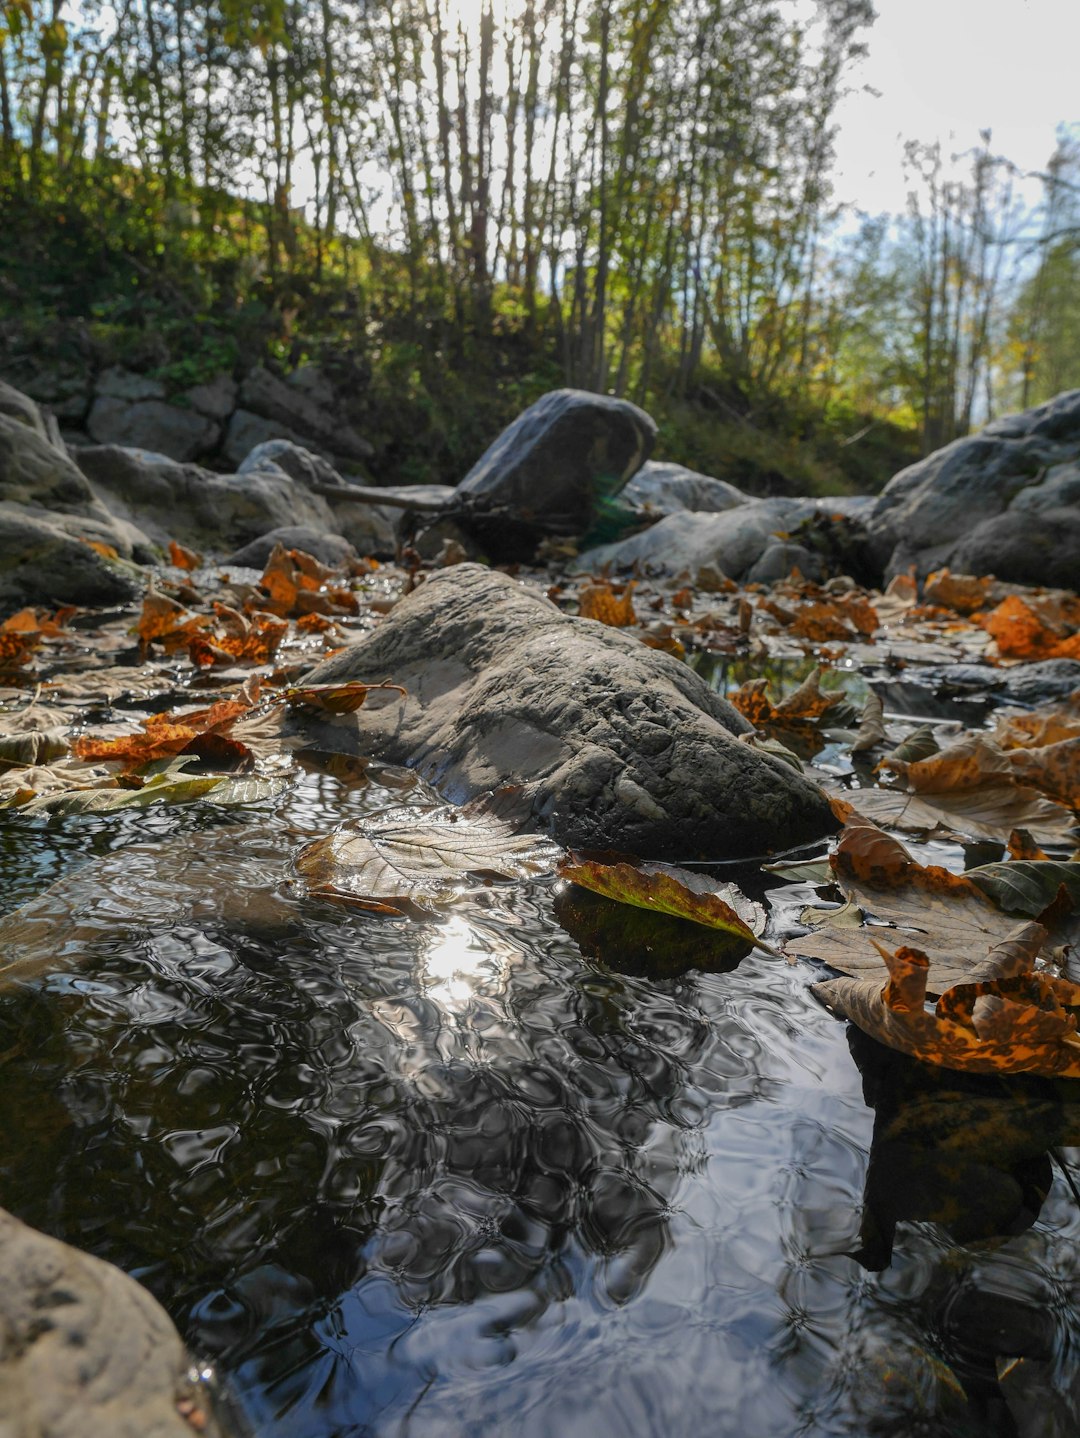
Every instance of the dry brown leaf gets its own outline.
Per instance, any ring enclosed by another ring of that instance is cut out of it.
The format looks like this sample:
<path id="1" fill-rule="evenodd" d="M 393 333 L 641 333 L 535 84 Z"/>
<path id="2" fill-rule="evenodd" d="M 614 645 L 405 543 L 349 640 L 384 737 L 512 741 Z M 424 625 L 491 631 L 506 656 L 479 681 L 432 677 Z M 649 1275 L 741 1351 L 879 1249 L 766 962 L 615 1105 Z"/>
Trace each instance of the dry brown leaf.
<path id="1" fill-rule="evenodd" d="M 88 762 L 119 762 L 127 769 L 139 768 L 146 763 L 175 756 L 189 747 L 199 736 L 222 733 L 250 709 L 245 699 L 220 700 L 208 708 L 181 715 L 166 712 L 153 715 L 143 721 L 143 731 L 113 739 L 98 739 L 86 736 L 75 741 L 71 749 L 77 757 Z"/>
<path id="2" fill-rule="evenodd" d="M 1051 1076 L 1080 1077 L 1080 1041 L 1075 1018 L 1080 1007 L 1080 987 L 1034 971 L 1034 962 L 1047 934 L 1037 922 L 1015 927 L 973 966 L 967 977 L 942 993 L 932 1014 L 925 1009 L 930 961 L 918 948 L 876 945 L 887 967 L 888 980 L 840 978 L 813 985 L 813 992 L 835 1013 L 850 1020 L 877 1040 L 922 1061 L 971 1072 L 1036 1073 Z"/>
<path id="3" fill-rule="evenodd" d="M 969 879 L 938 866 L 921 866 L 898 840 L 887 834 L 858 814 L 851 816 L 830 861 L 836 883 L 846 900 L 857 903 L 865 915 L 892 929 L 868 925 L 858 930 L 822 927 L 807 935 L 791 939 L 783 947 L 788 955 L 817 958 L 846 973 L 856 975 L 878 971 L 879 961 L 867 942 L 874 937 L 920 949 L 930 956 L 929 987 L 935 994 L 968 977 L 974 960 L 992 944 L 1002 941 L 1016 925 L 1015 915 L 1007 915 Z M 803 913 L 804 923 L 814 917 L 813 909 Z"/>
<path id="4" fill-rule="evenodd" d="M 170 540 L 168 548 L 171 565 L 186 571 L 191 571 L 201 567 L 204 562 L 203 557 L 200 553 L 186 548 L 182 546 L 174 540 Z"/>
<path id="5" fill-rule="evenodd" d="M 1013 772 L 1021 779 L 1064 805 L 1074 809 L 1080 808 L 1080 737 L 1073 737 L 1035 748 L 1011 750 L 1008 756 Z"/>
<path id="6" fill-rule="evenodd" d="M 982 578 L 961 574 L 951 574 L 947 567 L 930 574 L 925 582 L 923 594 L 927 603 L 941 606 L 965 615 L 969 615 L 984 609 L 991 603 L 993 590 L 997 587 L 996 581 L 988 577 Z"/>
<path id="7" fill-rule="evenodd" d="M 605 583 L 589 584 L 582 587 L 578 600 L 579 617 L 595 620 L 613 627 L 626 627 L 634 625 L 637 621 L 632 599 L 635 584 L 632 580 L 621 593 L 613 586 Z"/>
<path id="8" fill-rule="evenodd" d="M 1080 600 L 1066 600 L 1051 596 L 1029 595 L 1025 597 L 1013 594 L 1007 596 L 998 606 L 987 614 L 976 616 L 976 620 L 996 641 L 999 654 L 1004 658 L 1037 659 L 1060 657 L 1080 659 L 1080 636 L 1075 631 L 1080 625 Z"/>

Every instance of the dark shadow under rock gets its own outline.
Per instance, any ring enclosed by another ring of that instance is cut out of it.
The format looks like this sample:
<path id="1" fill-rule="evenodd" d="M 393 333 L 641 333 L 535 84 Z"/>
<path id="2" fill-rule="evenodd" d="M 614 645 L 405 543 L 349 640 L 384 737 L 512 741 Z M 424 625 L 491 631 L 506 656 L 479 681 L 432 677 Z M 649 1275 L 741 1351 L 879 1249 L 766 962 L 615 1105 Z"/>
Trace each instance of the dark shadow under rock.
<path id="1" fill-rule="evenodd" d="M 824 793 L 799 773 L 737 740 L 750 726 L 683 663 L 621 632 L 564 614 L 542 596 L 526 589 L 504 574 L 466 563 L 434 575 L 396 607 L 376 631 L 312 670 L 311 682 L 392 680 L 405 686 L 408 696 L 333 722 L 302 721 L 318 748 L 350 750 L 415 767 L 455 803 L 503 785 L 521 785 L 535 820 L 565 844 L 677 859 L 740 857 L 785 849 L 838 828 Z"/>

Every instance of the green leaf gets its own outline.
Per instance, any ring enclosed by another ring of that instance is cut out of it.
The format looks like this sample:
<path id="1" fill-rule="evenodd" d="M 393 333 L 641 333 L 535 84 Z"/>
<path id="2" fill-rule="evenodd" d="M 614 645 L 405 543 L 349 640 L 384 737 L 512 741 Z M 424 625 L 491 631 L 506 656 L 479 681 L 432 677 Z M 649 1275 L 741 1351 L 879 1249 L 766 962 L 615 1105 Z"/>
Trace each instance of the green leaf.
<path id="1" fill-rule="evenodd" d="M 604 864 L 575 854 L 560 863 L 557 871 L 561 877 L 613 900 L 670 915 L 734 934 L 777 957 L 779 953 L 759 937 L 766 925 L 765 912 L 732 884 L 720 884 L 705 875 L 658 862 Z"/>

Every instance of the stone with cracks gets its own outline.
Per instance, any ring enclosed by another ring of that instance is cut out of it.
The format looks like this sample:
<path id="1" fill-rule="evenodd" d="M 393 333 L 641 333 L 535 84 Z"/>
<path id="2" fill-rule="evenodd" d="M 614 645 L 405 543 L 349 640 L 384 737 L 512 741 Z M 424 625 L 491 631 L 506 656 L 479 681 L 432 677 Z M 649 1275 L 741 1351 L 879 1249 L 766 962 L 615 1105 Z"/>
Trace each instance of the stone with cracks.
<path id="1" fill-rule="evenodd" d="M 620 491 L 648 457 L 656 438 L 656 425 L 649 415 L 629 402 L 582 391 L 565 389 L 550 392 L 523 411 L 498 437 L 458 485 L 458 494 L 476 509 L 467 526 L 493 559 L 528 559 L 545 537 L 578 537 L 589 531 L 605 503 Z"/>
<path id="2" fill-rule="evenodd" d="M 191 1438 L 196 1431 L 209 1438 L 222 1432 L 201 1391 L 191 1382 L 189 1357 L 168 1315 L 145 1289 L 117 1268 L 32 1229 L 0 1209 L 0 1433 L 5 1438 Z"/>
<path id="3" fill-rule="evenodd" d="M 365 707 L 346 720 L 298 721 L 319 747 L 343 748 L 415 767 L 455 803 L 504 785 L 520 785 L 535 821 L 568 846 L 611 849 L 672 860 L 742 857 L 785 849 L 838 828 L 824 793 L 789 767 L 738 740 L 751 726 L 686 665 L 622 632 L 564 614 L 547 600 L 501 573 L 467 563 L 435 574 L 393 609 L 377 630 L 311 671 L 311 682 L 391 680 L 406 686 L 407 698 Z"/>

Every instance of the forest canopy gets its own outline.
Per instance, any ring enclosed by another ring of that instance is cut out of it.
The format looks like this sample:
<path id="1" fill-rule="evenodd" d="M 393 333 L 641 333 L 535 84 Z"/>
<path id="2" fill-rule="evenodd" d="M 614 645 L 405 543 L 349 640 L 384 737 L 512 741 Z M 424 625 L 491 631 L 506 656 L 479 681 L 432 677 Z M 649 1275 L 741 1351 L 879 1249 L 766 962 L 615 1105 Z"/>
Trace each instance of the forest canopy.
<path id="1" fill-rule="evenodd" d="M 1036 209 L 1020 201 L 1015 171 L 985 133 L 967 156 L 911 145 L 909 213 L 859 220 L 837 206 L 831 181 L 837 112 L 875 19 L 870 0 L 399 0 L 385 5 L 353 0 L 82 0 L 4 0 L 0 10 L 0 203 L 10 241 L 0 262 L 5 307 L 17 322 L 0 336 L 0 362 L 79 343 L 96 364 L 123 362 L 181 386 L 267 358 L 285 369 L 316 356 L 363 396 L 360 416 L 385 436 L 384 450 L 409 477 L 426 478 L 425 456 L 458 465 L 537 393 L 562 383 L 624 395 L 653 409 L 684 460 L 718 470 L 718 447 L 749 477 L 774 470 L 809 487 L 879 484 L 903 460 L 961 434 L 1001 409 L 1035 402 L 1080 379 L 1080 133 L 1063 129 Z"/>

